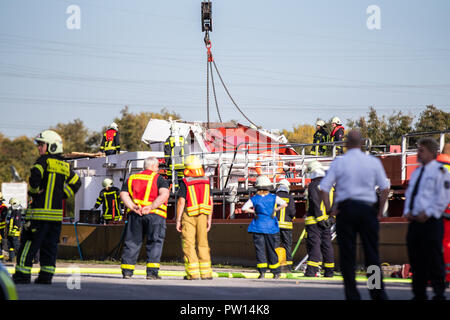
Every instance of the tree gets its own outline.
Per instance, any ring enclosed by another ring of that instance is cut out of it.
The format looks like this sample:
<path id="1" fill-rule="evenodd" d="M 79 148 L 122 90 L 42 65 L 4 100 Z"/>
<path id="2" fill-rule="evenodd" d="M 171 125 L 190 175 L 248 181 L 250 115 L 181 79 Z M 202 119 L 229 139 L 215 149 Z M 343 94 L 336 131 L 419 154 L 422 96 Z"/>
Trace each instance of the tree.
<path id="1" fill-rule="evenodd" d="M 355 121 L 348 119 L 349 128 L 352 129 L 358 128 L 360 130 L 363 137 L 369 137 L 372 141 L 372 145 L 380 145 L 385 144 L 385 135 L 387 131 L 387 125 L 385 117 L 383 116 L 379 118 L 376 111 L 374 107 L 369 107 L 368 118 L 362 117 Z"/>
<path id="2" fill-rule="evenodd" d="M 173 120 L 180 119 L 180 117 L 176 112 L 170 112 L 164 108 L 158 113 L 156 112 L 143 112 L 136 114 L 130 113 L 127 106 L 121 110 L 121 118 L 117 118 L 114 120 L 119 126 L 121 150 L 132 151 L 144 150 L 149 148 L 140 140 L 150 119 L 162 119 L 167 120 L 171 117 Z"/>
<path id="3" fill-rule="evenodd" d="M 450 113 L 444 111 L 436 108 L 434 105 L 427 105 L 425 110 L 419 115 L 419 118 L 416 124 L 416 131 L 421 132 L 450 130 Z"/>
<path id="4" fill-rule="evenodd" d="M 30 169 L 39 155 L 36 146 L 33 141 L 33 140 L 25 136 L 18 137 L 13 140 L 6 138 L 0 133 L 0 182 L 9 182 L 13 179 L 11 171 L 11 166 L 14 166 L 17 170 L 20 176 L 24 181 L 28 181 L 30 174 Z"/>
<path id="5" fill-rule="evenodd" d="M 413 131 L 412 125 L 414 118 L 411 114 L 405 115 L 400 111 L 396 113 L 394 112 L 387 120 L 387 129 L 384 135 L 384 144 L 391 145 L 398 145 L 401 143 L 401 139 L 402 135 L 406 134 Z"/>
<path id="6" fill-rule="evenodd" d="M 63 141 L 63 145 L 64 153 L 79 152 L 90 152 L 86 142 L 88 138 L 89 131 L 84 125 L 83 121 L 79 119 L 75 119 L 74 121 L 66 124 L 59 123 L 51 129 L 55 131 L 62 137 Z"/>
<path id="7" fill-rule="evenodd" d="M 306 124 L 302 124 L 300 125 L 294 126 L 292 131 L 289 131 L 285 129 L 282 130 L 282 132 L 290 143 L 301 143 L 308 144 L 313 142 L 313 136 L 315 132 L 315 127 L 311 125 Z M 309 153 L 312 147 L 308 147 L 304 152 Z M 294 148 L 297 152 L 301 153 L 301 148 Z"/>

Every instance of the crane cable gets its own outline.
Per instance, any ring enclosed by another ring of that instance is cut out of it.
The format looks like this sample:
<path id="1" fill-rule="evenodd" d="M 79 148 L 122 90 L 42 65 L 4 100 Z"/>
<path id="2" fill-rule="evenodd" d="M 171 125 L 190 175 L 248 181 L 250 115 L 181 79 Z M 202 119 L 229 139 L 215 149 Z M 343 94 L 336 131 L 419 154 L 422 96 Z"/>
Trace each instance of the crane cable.
<path id="1" fill-rule="evenodd" d="M 213 72 L 212 68 L 211 63 L 213 64 L 221 83 L 230 99 L 234 105 L 246 120 L 254 126 L 258 128 L 258 126 L 245 115 L 245 114 L 237 104 L 231 95 L 227 87 L 224 82 L 211 53 L 211 43 L 208 32 L 206 32 L 204 41 L 207 49 L 207 113 L 208 129 L 209 127 L 209 73 L 211 73 L 212 85 L 217 112 L 221 123 L 222 123 L 221 115 L 220 114 L 216 96 L 214 83 L 213 78 Z"/>

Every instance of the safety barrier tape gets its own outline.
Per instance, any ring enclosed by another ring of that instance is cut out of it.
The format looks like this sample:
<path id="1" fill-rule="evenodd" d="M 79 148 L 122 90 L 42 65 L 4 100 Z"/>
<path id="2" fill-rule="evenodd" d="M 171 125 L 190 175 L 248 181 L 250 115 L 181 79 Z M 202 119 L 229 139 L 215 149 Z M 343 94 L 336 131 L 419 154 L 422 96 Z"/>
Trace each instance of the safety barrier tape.
<path id="1" fill-rule="evenodd" d="M 122 274 L 121 268 L 105 268 L 83 267 L 76 268 L 66 267 L 55 268 L 55 274 L 72 274 L 77 271 L 81 274 Z M 326 277 L 306 277 L 301 273 L 281 273 L 280 279 L 310 280 L 319 281 L 341 281 L 343 280 L 342 276 Z M 259 277 L 259 273 L 253 272 L 213 272 L 213 277 L 218 278 L 235 278 L 256 279 Z M 159 275 L 162 276 L 183 277 L 187 274 L 183 271 L 159 270 Z M 411 283 L 411 279 L 391 278 L 384 278 L 382 282 L 389 283 Z M 134 275 L 146 275 L 146 269 L 134 269 Z M 363 276 L 357 276 L 355 281 L 362 282 L 366 282 L 367 278 Z M 32 268 L 31 273 L 35 274 L 39 273 L 40 268 Z M 13 274 L 15 270 L 13 267 L 7 267 L 8 273 Z M 273 278 L 273 274 L 267 273 L 264 278 Z"/>

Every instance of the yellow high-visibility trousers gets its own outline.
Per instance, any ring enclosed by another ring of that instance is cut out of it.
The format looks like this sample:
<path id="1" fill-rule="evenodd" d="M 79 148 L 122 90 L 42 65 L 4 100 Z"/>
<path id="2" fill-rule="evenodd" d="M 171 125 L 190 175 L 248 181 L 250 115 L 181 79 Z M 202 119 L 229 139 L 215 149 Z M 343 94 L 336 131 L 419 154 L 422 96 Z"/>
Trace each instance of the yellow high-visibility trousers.
<path id="1" fill-rule="evenodd" d="M 186 271 L 188 278 L 193 279 L 201 277 L 202 278 L 208 278 L 212 277 L 210 250 L 208 242 L 207 222 L 208 216 L 204 214 L 200 214 L 196 216 L 188 216 L 186 212 L 184 212 L 182 218 L 182 246 L 184 257 Z"/>

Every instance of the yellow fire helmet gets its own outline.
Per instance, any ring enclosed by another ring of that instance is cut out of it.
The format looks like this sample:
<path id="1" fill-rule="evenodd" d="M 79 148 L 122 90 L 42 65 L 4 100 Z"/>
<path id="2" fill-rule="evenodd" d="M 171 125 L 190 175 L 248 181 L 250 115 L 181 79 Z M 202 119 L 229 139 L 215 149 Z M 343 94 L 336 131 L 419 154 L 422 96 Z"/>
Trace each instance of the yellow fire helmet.
<path id="1" fill-rule="evenodd" d="M 194 155 L 190 155 L 186 157 L 185 162 L 185 168 L 190 170 L 201 169 L 202 167 L 202 165 L 201 160 L 196 156 Z"/>
<path id="2" fill-rule="evenodd" d="M 19 203 L 19 202 L 16 198 L 12 198 L 9 200 L 9 204 L 12 205 L 18 205 Z"/>

